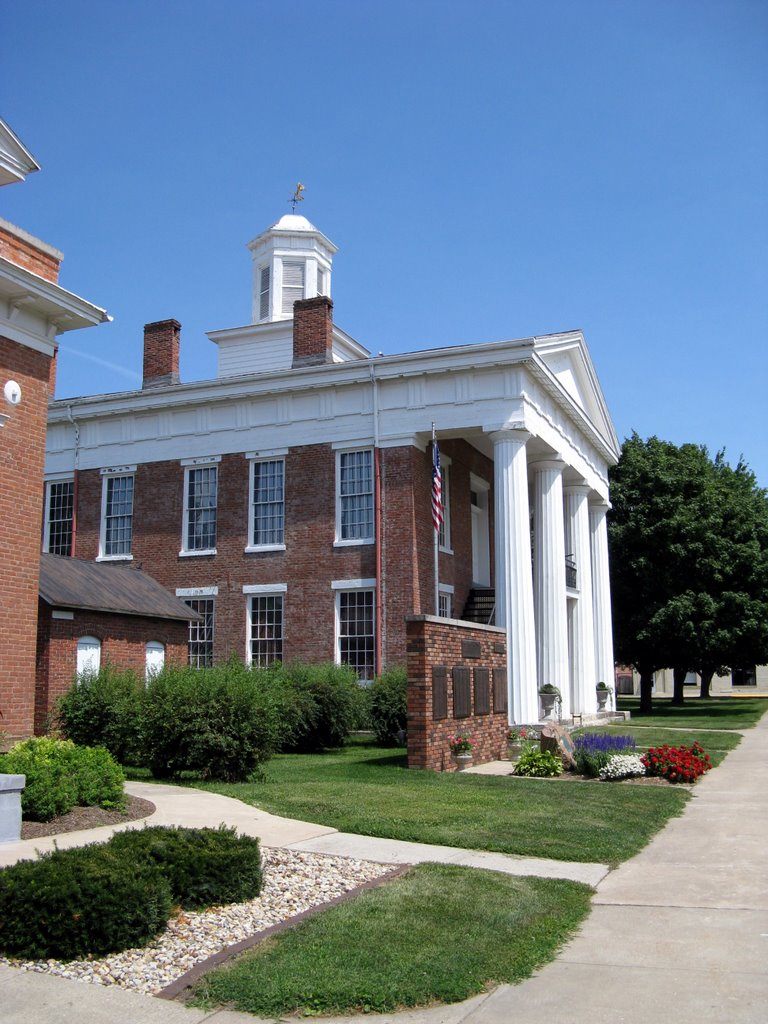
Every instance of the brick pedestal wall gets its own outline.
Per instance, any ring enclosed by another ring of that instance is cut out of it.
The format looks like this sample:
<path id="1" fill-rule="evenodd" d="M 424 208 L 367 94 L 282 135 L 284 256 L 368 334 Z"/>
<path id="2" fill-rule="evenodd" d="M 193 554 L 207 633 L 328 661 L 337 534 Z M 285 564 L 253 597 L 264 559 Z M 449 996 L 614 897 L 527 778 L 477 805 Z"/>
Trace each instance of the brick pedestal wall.
<path id="1" fill-rule="evenodd" d="M 467 734 L 474 743 L 474 763 L 483 763 L 506 756 L 508 721 L 506 691 L 506 635 L 503 629 L 415 614 L 406 618 L 408 693 L 408 767 L 440 771 L 456 769 L 450 756 L 449 739 L 457 733 Z"/>

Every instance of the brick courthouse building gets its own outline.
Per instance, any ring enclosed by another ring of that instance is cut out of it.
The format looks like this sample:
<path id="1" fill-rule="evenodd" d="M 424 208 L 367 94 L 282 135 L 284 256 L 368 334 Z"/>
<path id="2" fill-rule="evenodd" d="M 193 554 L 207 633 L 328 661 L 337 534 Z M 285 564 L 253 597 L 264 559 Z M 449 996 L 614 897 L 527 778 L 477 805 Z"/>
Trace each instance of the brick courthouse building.
<path id="1" fill-rule="evenodd" d="M 143 388 L 137 391 L 55 401 L 49 414 L 43 549 L 50 553 L 139 565 L 202 617 L 190 625 L 188 658 L 196 665 L 220 661 L 233 652 L 249 661 L 305 659 L 347 661 L 364 680 L 388 665 L 405 664 L 407 643 L 424 654 L 433 620 L 420 618 L 408 626 L 421 635 L 406 640 L 406 616 L 477 617 L 484 602 L 484 622 L 492 622 L 497 674 L 493 687 L 504 723 L 538 721 L 537 684 L 552 681 L 563 691 L 564 714 L 596 709 L 595 683 L 613 677 L 606 525 L 608 466 L 618 459 L 618 442 L 581 332 L 374 357 L 333 323 L 330 293 L 334 245 L 302 216 L 287 215 L 249 244 L 253 259 L 253 322 L 208 334 L 218 348 L 218 376 L 211 381 L 179 382 L 180 324 L 172 319 L 145 326 Z M 440 535 L 437 609 L 431 507 L 432 424 L 440 444 L 445 509 Z"/>

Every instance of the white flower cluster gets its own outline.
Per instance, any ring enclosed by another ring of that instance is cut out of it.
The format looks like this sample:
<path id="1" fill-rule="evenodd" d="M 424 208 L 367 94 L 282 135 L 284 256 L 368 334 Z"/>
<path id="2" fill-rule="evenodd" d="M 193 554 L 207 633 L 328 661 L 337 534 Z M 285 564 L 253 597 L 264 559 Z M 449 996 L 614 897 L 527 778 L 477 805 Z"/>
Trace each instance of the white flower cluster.
<path id="1" fill-rule="evenodd" d="M 616 754 L 611 757 L 606 766 L 600 770 L 600 779 L 604 781 L 614 781 L 626 778 L 643 776 L 647 773 L 640 757 L 636 755 L 630 755 Z"/>

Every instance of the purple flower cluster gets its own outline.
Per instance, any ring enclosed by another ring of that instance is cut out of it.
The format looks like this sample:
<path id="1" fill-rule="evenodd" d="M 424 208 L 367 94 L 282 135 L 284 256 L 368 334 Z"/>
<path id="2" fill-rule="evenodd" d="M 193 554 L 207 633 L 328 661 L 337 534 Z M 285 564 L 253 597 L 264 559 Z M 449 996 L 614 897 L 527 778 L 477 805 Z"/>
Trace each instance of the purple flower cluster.
<path id="1" fill-rule="evenodd" d="M 585 733 L 575 738 L 575 747 L 577 751 L 581 750 L 588 755 L 622 753 L 636 750 L 636 744 L 635 738 L 631 736 L 612 735 L 593 733 Z"/>

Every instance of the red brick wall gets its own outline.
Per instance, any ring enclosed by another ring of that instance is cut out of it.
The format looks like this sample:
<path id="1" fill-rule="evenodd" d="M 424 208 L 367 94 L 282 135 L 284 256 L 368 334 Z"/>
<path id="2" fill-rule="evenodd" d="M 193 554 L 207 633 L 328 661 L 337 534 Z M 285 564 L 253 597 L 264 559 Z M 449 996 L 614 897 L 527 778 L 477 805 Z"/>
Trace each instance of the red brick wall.
<path id="1" fill-rule="evenodd" d="M 0 255 L 15 264 L 53 283 L 57 283 L 60 264 L 60 259 L 40 249 L 27 239 L 18 237 L 12 232 L 0 225 Z"/>
<path id="2" fill-rule="evenodd" d="M 508 720 L 507 711 L 496 711 L 493 702 L 493 686 L 490 695 L 490 714 L 476 715 L 475 673 L 477 668 L 485 668 L 491 671 L 506 668 L 506 644 L 504 631 L 497 628 L 451 623 L 428 616 L 413 616 L 407 620 L 408 722 L 407 727 L 408 767 L 441 771 L 454 769 L 449 750 L 449 738 L 457 733 L 467 734 L 475 745 L 473 762 L 482 763 L 506 756 Z M 472 704 L 470 717 L 455 718 L 451 670 L 455 667 L 468 667 L 471 674 Z M 444 666 L 448 673 L 447 717 L 436 721 L 433 717 L 432 669 L 436 666 Z M 480 646 L 478 657 L 469 657 L 462 647 L 468 641 Z"/>
<path id="3" fill-rule="evenodd" d="M 249 463 L 242 453 L 223 456 L 218 465 L 217 555 L 179 556 L 182 533 L 184 470 L 177 460 L 139 465 L 135 479 L 133 553 L 135 562 L 168 589 L 218 587 L 215 609 L 215 660 L 225 660 L 233 652 L 245 658 L 247 600 L 241 588 L 249 584 L 286 584 L 284 652 L 285 659 L 330 660 L 334 658 L 335 603 L 332 580 L 375 578 L 376 556 L 374 544 L 334 548 L 336 455 L 328 444 L 293 447 L 286 457 L 285 552 L 245 552 L 249 519 Z M 384 666 L 406 665 L 405 615 L 434 612 L 433 528 L 431 517 L 431 453 L 408 447 L 381 449 L 382 509 L 382 618 Z M 464 441 L 445 442 L 453 459 L 451 482 L 453 555 L 441 554 L 441 581 L 455 585 L 455 615 L 461 614 L 471 583 L 471 514 L 469 502 L 469 471 L 492 480 L 492 464 Z M 94 559 L 98 553 L 102 478 L 97 470 L 80 472 L 78 486 L 77 556 Z"/>
<path id="4" fill-rule="evenodd" d="M 185 664 L 187 659 L 188 623 L 154 618 L 88 611 L 74 611 L 74 619 L 52 619 L 50 607 L 41 601 L 38 622 L 37 684 L 35 698 L 35 731 L 38 735 L 45 731 L 49 713 L 54 710 L 58 698 L 70 689 L 76 672 L 78 638 L 91 635 L 102 641 L 101 665 L 108 663 L 119 669 L 133 669 L 142 679 L 145 671 L 146 642 L 157 641 L 164 643 L 166 664 Z"/>
<path id="5" fill-rule="evenodd" d="M 10 415 L 0 430 L 0 565 L 2 573 L 0 592 L 0 705 L 0 727 L 12 738 L 28 736 L 33 732 L 36 628 L 40 549 L 39 525 L 41 518 L 46 425 L 49 391 L 50 357 L 0 336 L 0 383 L 14 378 L 21 386 L 22 398 L 18 406 L 9 406 L 3 400 L 0 410 Z"/>

